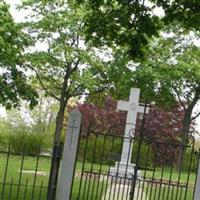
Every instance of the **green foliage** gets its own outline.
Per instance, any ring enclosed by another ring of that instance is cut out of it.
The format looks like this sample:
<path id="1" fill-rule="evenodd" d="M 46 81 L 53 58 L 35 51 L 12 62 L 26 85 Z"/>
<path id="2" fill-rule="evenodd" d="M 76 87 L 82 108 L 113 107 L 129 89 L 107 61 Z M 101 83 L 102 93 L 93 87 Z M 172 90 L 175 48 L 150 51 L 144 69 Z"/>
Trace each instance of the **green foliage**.
<path id="1" fill-rule="evenodd" d="M 184 111 L 183 125 L 182 132 L 182 140 L 183 142 L 187 141 L 188 134 L 190 133 L 190 126 L 191 122 L 195 120 L 199 113 L 193 113 L 193 111 L 198 102 L 200 98 L 200 85 L 199 81 L 200 77 L 200 69 L 199 65 L 200 59 L 200 54 L 199 47 L 195 46 L 194 42 L 192 40 L 189 35 L 186 37 L 182 35 L 175 35 L 167 37 L 163 39 L 156 40 L 151 44 L 151 48 L 146 50 L 146 58 L 148 59 L 140 63 L 136 70 L 134 78 L 135 80 L 135 85 L 141 88 L 142 94 L 142 98 L 146 99 L 150 102 L 154 102 L 160 106 L 168 108 L 173 106 L 179 103 Z"/>
<path id="2" fill-rule="evenodd" d="M 95 52 L 95 49 L 85 44 L 83 33 L 84 16 L 88 13 L 86 7 L 78 7 L 74 4 L 69 2 L 61 1 L 56 2 L 52 1 L 38 1 L 36 2 L 25 2 L 23 9 L 29 8 L 33 10 L 32 16 L 28 18 L 26 23 L 24 23 L 24 27 L 30 34 L 33 42 L 36 47 L 39 40 L 40 44 L 45 44 L 46 48 L 32 52 L 27 53 L 25 56 L 26 61 L 29 65 L 30 69 L 34 71 L 37 77 L 35 81 L 40 83 L 47 95 L 53 97 L 61 102 L 62 101 L 66 101 L 71 97 L 80 95 L 86 92 L 90 92 L 95 91 L 103 87 L 105 87 L 104 82 L 106 78 L 106 68 L 104 63 Z"/>
<path id="3" fill-rule="evenodd" d="M 123 142 L 123 138 L 114 138 L 107 136 L 106 138 L 103 136 L 90 135 L 88 138 L 81 138 L 78 151 L 78 161 L 82 161 L 85 160 L 86 162 L 100 164 L 114 164 L 115 162 L 120 160 L 121 156 Z M 164 165 L 166 167 L 171 166 L 175 167 L 176 159 L 170 157 L 171 156 L 173 157 L 174 153 L 168 152 L 165 163 L 161 158 L 160 163 L 157 157 L 159 153 L 154 151 L 150 143 L 150 145 L 143 142 L 140 149 L 139 166 L 143 168 L 149 168 L 160 167 Z M 186 151 L 184 151 L 182 166 L 182 171 L 190 171 L 190 170 L 195 172 L 198 165 L 198 153 L 194 153 L 191 148 L 188 147 Z M 132 153 L 132 163 L 136 163 L 136 161 L 139 149 L 139 145 L 138 140 L 134 140 L 133 144 Z M 163 149 L 158 150 L 164 157 Z M 168 158 L 168 163 L 166 162 Z M 166 154 L 166 149 L 165 152 Z"/>
<path id="4" fill-rule="evenodd" d="M 197 170 L 197 169 L 199 162 L 199 152 L 193 152 L 191 148 L 190 150 L 189 147 L 185 152 L 184 150 L 184 154 L 182 164 L 182 170 L 185 171 L 191 171 L 196 172 Z"/>
<path id="5" fill-rule="evenodd" d="M 131 62 L 129 57 L 124 50 L 116 50 L 113 56 L 113 60 L 108 63 L 108 77 L 110 82 L 112 83 L 113 87 L 109 92 L 109 95 L 115 98 L 116 99 L 126 99 L 129 95 L 130 88 L 133 87 L 134 83 L 134 77 L 135 63 Z"/>
<path id="6" fill-rule="evenodd" d="M 137 140 L 133 142 L 132 157 L 132 163 L 136 163 L 136 161 L 138 153 L 140 154 L 139 161 L 139 166 L 145 168 L 150 168 L 154 166 L 154 155 L 152 147 L 145 143 L 142 143 L 140 148 L 140 152 L 139 153 L 139 148 L 138 144 L 139 146 L 138 140 Z"/>
<path id="7" fill-rule="evenodd" d="M 5 2 L 1 2 L 0 5 L 0 28 L 1 26 L 0 33 L 0 45 L 1 49 L 0 54 L 0 61 L 1 67 L 12 64 L 14 64 L 14 65 L 19 61 L 20 57 L 19 57 L 22 52 L 24 45 L 28 43 L 29 42 L 22 37 L 24 36 L 22 32 L 20 32 L 20 26 L 14 23 L 13 19 L 9 12 L 9 7 Z"/>
<path id="8" fill-rule="evenodd" d="M 109 162 L 113 162 L 113 159 L 109 160 L 109 158 L 111 155 L 111 153 L 119 154 L 121 153 L 120 151 L 122 143 L 122 140 L 120 139 L 116 139 L 114 142 L 111 137 L 104 139 L 106 137 L 97 136 L 91 135 L 88 139 L 86 138 L 81 139 L 80 142 L 79 149 L 78 160 L 82 161 L 83 160 L 85 159 L 88 162 L 101 163 L 108 164 Z M 85 151 L 86 149 L 86 153 Z"/>
<path id="9" fill-rule="evenodd" d="M 28 84 L 28 80 L 24 72 L 26 69 L 23 65 L 23 61 L 22 56 L 24 49 L 30 42 L 30 41 L 26 34 L 23 33 L 20 26 L 14 22 L 9 12 L 9 8 L 7 4 L 3 1 L 4 2 L 0 2 L 0 89 L 1 87 L 0 94 L 0 104 L 3 104 L 7 109 L 18 106 L 21 98 L 30 102 L 31 108 L 37 104 L 37 94 L 35 90 Z"/>
<path id="10" fill-rule="evenodd" d="M 87 7 L 82 6 L 78 7 L 71 1 L 43 1 L 41 0 L 36 2 L 28 1 L 21 7 L 24 9 L 30 9 L 33 11 L 31 16 L 28 16 L 26 23 L 23 24 L 24 30 L 29 32 L 33 42 L 32 47 L 37 47 L 38 42 L 45 45 L 45 49 L 40 49 L 26 53 L 25 57 L 25 61 L 27 65 L 36 75 L 33 82 L 39 83 L 45 92 L 46 95 L 55 98 L 59 103 L 59 109 L 57 115 L 55 134 L 55 140 L 60 142 L 64 118 L 64 113 L 68 102 L 71 97 L 79 97 L 86 94 L 102 91 L 109 86 L 106 73 L 107 69 L 105 63 L 98 54 L 98 50 L 90 46 L 85 44 L 85 39 L 83 35 L 83 27 L 85 15 L 87 15 Z"/>
<path id="11" fill-rule="evenodd" d="M 16 153 L 20 153 L 24 152 L 26 154 L 30 155 L 34 155 L 42 151 L 43 150 L 48 150 L 48 148 L 51 148 L 52 141 L 49 141 L 49 136 L 46 134 L 41 135 L 32 133 L 29 134 L 25 133 L 16 133 L 9 136 L 9 140 L 8 141 L 11 146 L 11 151 L 15 152 Z M 47 139 L 48 137 L 48 141 Z"/>
<path id="12" fill-rule="evenodd" d="M 181 29 L 199 31 L 199 10 L 200 4 L 198 0 L 171 0 L 149 0 L 147 4 L 146 1 L 124 0 L 105 0 L 107 1 L 99 0 L 77 0 L 75 1 L 81 4 L 86 4 L 90 11 L 86 17 L 85 29 L 87 40 L 98 46 L 105 45 L 115 48 L 119 46 L 127 51 L 132 58 L 139 58 L 143 57 L 146 48 L 151 38 L 159 35 L 160 28 L 170 25 L 180 25 Z M 157 13 L 163 10 L 162 14 Z"/>
<path id="13" fill-rule="evenodd" d="M 87 162 L 95 163 L 110 164 L 108 163 L 113 164 L 121 158 L 121 154 L 123 142 L 123 138 L 114 138 L 107 136 L 109 137 L 99 136 L 96 140 L 96 136 L 93 135 L 89 136 L 88 143 L 86 137 L 85 139 L 81 139 L 79 149 L 78 156 L 78 160 L 83 162 L 84 158 Z M 141 167 L 149 166 L 147 167 L 149 167 L 153 166 L 153 153 L 151 148 L 147 148 L 149 146 L 143 143 L 141 147 L 140 157 L 140 161 L 139 162 Z M 132 162 L 135 163 L 138 150 L 138 141 L 134 141 L 133 145 L 132 158 Z M 85 153 L 85 149 L 86 147 L 86 151 Z"/>
<path id="14" fill-rule="evenodd" d="M 90 10 L 89 14 L 85 17 L 86 23 L 84 24 L 85 28 L 87 42 L 88 41 L 98 46 L 107 45 L 114 48 L 117 46 L 124 48 L 128 54 L 135 58 L 142 57 L 144 48 L 148 43 L 149 38 L 153 36 L 157 36 L 159 30 L 161 26 L 161 22 L 158 16 L 150 14 L 152 9 L 148 6 L 139 1 L 121 1 L 117 0 L 105 1 L 97 1 L 89 0 L 81 1 L 77 0 L 77 2 L 84 2 Z"/>
<path id="15" fill-rule="evenodd" d="M 2 151 L 8 148 L 9 144 L 11 149 L 11 150 L 13 153 L 20 154 L 23 152 L 26 154 L 31 155 L 36 154 L 44 150 L 48 150 L 51 149 L 52 146 L 53 136 L 49 136 L 49 134 L 43 134 L 31 133 L 15 131 L 15 133 L 13 134 L 9 133 L 5 134 L 0 134 L 0 150 Z"/>
<path id="16" fill-rule="evenodd" d="M 51 148 L 53 143 L 53 135 L 49 133 L 40 133 L 34 132 L 34 130 L 30 127 L 24 124 L 17 124 L 13 125 L 5 121 L 0 123 L 3 128 L 2 124 L 6 125 L 7 129 L 1 129 L 0 134 L 0 150 L 4 150 L 8 148 L 9 144 L 10 146 L 12 151 L 17 154 L 23 152 L 23 151 L 28 154 L 34 154 L 38 152 L 38 151 L 47 150 Z"/>
<path id="17" fill-rule="evenodd" d="M 7 149 L 10 144 L 11 148 L 14 153 L 21 153 L 25 145 L 25 153 L 32 154 L 39 152 L 39 146 L 43 150 L 47 150 L 51 149 L 53 142 L 53 135 L 55 123 L 56 107 L 57 107 L 54 102 L 50 101 L 50 99 L 41 97 L 39 100 L 39 104 L 32 110 L 29 109 L 27 105 L 25 105 L 26 113 L 21 112 L 20 109 L 14 109 L 8 112 L 7 113 L 6 119 L 2 119 L 0 122 L 0 149 L 2 150 Z"/>
<path id="18" fill-rule="evenodd" d="M 177 0 L 170 1 L 161 0 L 157 1 L 157 5 L 162 6 L 165 11 L 165 16 L 163 20 L 168 24 L 173 23 L 171 22 L 179 23 L 182 25 L 181 26 L 188 30 L 199 30 L 200 16 L 199 10 L 200 8 L 200 2 L 197 0 L 185 0 L 175 1 Z M 152 0 L 152 2 L 156 2 L 155 0 Z"/>

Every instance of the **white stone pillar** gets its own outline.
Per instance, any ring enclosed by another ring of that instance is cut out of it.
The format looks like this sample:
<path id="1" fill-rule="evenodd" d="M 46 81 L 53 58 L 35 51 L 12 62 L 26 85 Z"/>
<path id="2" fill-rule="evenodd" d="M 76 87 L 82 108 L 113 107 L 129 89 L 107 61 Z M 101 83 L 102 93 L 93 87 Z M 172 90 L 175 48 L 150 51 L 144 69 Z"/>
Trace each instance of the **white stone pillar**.
<path id="1" fill-rule="evenodd" d="M 56 200 L 70 200 L 70 198 L 72 186 L 74 174 L 74 171 L 76 160 L 78 145 L 79 138 L 80 134 L 81 120 L 81 113 L 78 111 L 72 111 L 69 115 L 68 125 L 66 138 L 64 146 L 63 154 L 58 182 L 56 197 Z"/>

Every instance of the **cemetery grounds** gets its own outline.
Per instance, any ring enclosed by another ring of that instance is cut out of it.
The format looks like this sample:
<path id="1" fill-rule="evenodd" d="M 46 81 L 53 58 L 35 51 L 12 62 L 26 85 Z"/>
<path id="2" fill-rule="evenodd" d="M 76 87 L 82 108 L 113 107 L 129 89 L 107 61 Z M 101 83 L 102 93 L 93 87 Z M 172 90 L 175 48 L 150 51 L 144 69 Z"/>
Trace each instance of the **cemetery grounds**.
<path id="1" fill-rule="evenodd" d="M 42 200 L 46 199 L 46 196 L 48 185 L 49 174 L 51 162 L 51 156 L 43 154 L 33 155 L 14 155 L 11 153 L 0 152 L 0 200 L 12 200 L 16 199 L 23 200 Z M 95 162 L 95 151 L 101 151 L 102 149 L 98 148 L 91 154 L 94 154 L 92 158 L 82 160 L 78 155 L 78 160 L 77 160 L 71 199 L 88 199 L 94 199 L 98 200 L 102 199 L 106 192 L 106 189 L 109 183 L 107 174 L 111 166 L 114 166 L 114 162 L 106 163 L 102 160 L 99 162 Z M 188 179 L 188 190 L 185 198 L 188 200 L 193 198 L 193 192 L 196 176 L 195 172 L 188 173 L 183 171 L 181 174 L 176 171 L 175 167 L 171 168 L 166 166 L 161 168 L 157 167 L 153 170 L 141 170 L 143 176 L 149 177 L 149 181 L 153 176 L 155 180 L 170 180 L 171 183 L 176 182 L 179 178 L 180 188 L 182 182 L 186 182 Z M 143 193 L 147 196 L 144 198 L 158 200 L 162 198 L 163 200 L 168 199 L 173 199 L 169 197 L 173 193 L 177 193 L 177 196 L 185 195 L 184 190 L 176 191 L 176 188 L 172 187 L 166 187 L 158 181 L 157 183 L 151 184 L 141 182 L 137 183 L 143 188 Z"/>

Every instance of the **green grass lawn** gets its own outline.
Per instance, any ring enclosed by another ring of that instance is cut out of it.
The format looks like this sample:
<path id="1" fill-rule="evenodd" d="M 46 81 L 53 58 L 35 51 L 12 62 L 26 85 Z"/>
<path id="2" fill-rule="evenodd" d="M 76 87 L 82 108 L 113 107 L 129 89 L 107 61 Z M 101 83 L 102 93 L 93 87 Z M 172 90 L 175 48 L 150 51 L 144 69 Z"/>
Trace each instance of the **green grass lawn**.
<path id="1" fill-rule="evenodd" d="M 19 200 L 45 200 L 47 189 L 50 166 L 51 161 L 50 158 L 40 158 L 38 164 L 38 171 L 46 173 L 46 175 L 39 174 L 35 177 L 35 173 L 29 173 L 30 171 L 34 171 L 36 168 L 37 158 L 33 157 L 25 157 L 23 165 L 24 174 L 23 172 L 20 176 L 20 169 L 22 165 L 20 156 L 10 156 L 7 171 L 7 175 L 5 178 L 6 156 L 0 153 L 0 200 L 14 200 L 18 197 Z M 100 179 L 97 173 L 97 179 L 92 179 L 83 177 L 81 183 L 81 176 L 76 176 L 74 183 L 72 194 L 72 199 L 76 200 L 79 194 L 79 200 L 86 199 L 91 200 L 93 199 L 100 200 L 105 193 L 107 185 L 105 180 Z M 141 187 L 143 187 L 145 192 L 149 199 L 153 199 L 157 200 L 162 199 L 173 199 L 172 197 L 174 194 L 180 196 L 180 195 L 185 196 L 185 189 L 177 191 L 176 188 L 165 186 L 158 184 L 148 184 L 146 181 L 143 186 L 141 181 Z M 102 172 L 107 173 L 109 169 L 108 165 L 103 165 L 101 166 L 97 164 L 85 163 L 84 167 L 84 171 L 93 171 L 97 172 L 101 170 Z M 189 187 L 186 199 L 192 199 L 193 189 L 195 181 L 195 173 L 191 173 L 189 180 Z M 153 176 L 157 179 L 161 178 L 162 172 L 161 168 L 157 168 L 155 172 L 151 171 L 147 171 L 146 176 L 150 178 Z M 169 180 L 170 176 L 170 169 L 165 167 L 163 175 L 163 179 Z M 180 178 L 180 182 L 186 182 L 188 178 L 188 173 L 182 172 Z M 83 163 L 78 162 L 76 168 L 76 174 L 80 174 L 83 167 Z M 179 175 L 174 169 L 171 178 L 172 181 L 178 181 Z M 143 176 L 144 174 L 143 170 L 142 172 Z"/>
<path id="2" fill-rule="evenodd" d="M 10 156 L 8 163 L 7 172 L 6 174 L 6 164 L 7 158 L 4 154 L 0 154 L 0 199 L 3 200 L 11 199 L 15 199 L 18 197 L 19 200 L 28 199 L 26 200 L 33 199 L 45 199 L 45 197 L 47 189 L 48 181 L 48 177 L 50 169 L 50 162 L 51 162 L 49 158 L 40 158 L 38 161 L 38 167 L 37 165 L 36 167 L 37 162 L 37 158 L 35 157 L 25 157 L 23 164 L 22 171 L 23 169 L 23 173 L 20 173 L 22 164 L 20 156 Z M 44 174 L 40 175 L 36 175 L 34 172 L 36 168 L 37 167 L 37 172 L 44 172 Z"/>

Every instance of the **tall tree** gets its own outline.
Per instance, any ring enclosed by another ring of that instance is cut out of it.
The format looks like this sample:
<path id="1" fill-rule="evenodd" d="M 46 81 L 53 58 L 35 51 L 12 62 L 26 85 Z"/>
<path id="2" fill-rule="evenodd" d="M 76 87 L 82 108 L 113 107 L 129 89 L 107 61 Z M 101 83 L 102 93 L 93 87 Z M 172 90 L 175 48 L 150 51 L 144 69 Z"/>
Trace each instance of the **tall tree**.
<path id="1" fill-rule="evenodd" d="M 72 3 L 64 1 L 41 1 L 33 2 L 31 1 L 24 4 L 24 9 L 28 7 L 33 10 L 32 16 L 29 17 L 24 25 L 26 31 L 28 31 L 32 37 L 35 47 L 34 45 L 35 50 L 26 54 L 26 65 L 35 72 L 36 76 L 35 81 L 38 81 L 48 96 L 55 98 L 59 103 L 59 107 L 57 115 L 55 133 L 55 142 L 59 142 L 63 126 L 64 112 L 69 99 L 72 97 L 104 90 L 108 85 L 107 80 L 105 63 L 98 56 L 95 49 L 85 44 L 83 36 L 83 29 L 84 17 L 87 12 L 86 7 L 76 7 L 76 5 Z M 45 46 L 45 49 L 38 48 L 37 45 L 38 44 Z"/>
<path id="2" fill-rule="evenodd" d="M 147 52 L 148 60 L 140 64 L 137 68 L 135 75 L 135 83 L 142 88 L 143 95 L 151 101 L 153 101 L 163 106 L 172 106 L 178 100 L 184 111 L 184 117 L 182 123 L 182 141 L 184 145 L 187 141 L 190 131 L 191 122 L 195 120 L 200 114 L 199 112 L 195 113 L 193 112 L 195 107 L 200 99 L 200 76 L 199 72 L 200 70 L 199 66 L 200 60 L 199 61 L 200 51 L 198 47 L 191 43 L 187 43 L 185 39 L 178 41 L 180 39 L 180 35 L 179 38 L 171 37 L 167 39 L 159 40 L 153 43 L 152 47 Z"/>
<path id="3" fill-rule="evenodd" d="M 28 78 L 26 75 L 26 67 L 24 69 L 22 56 L 24 52 L 24 49 L 30 42 L 26 34 L 20 31 L 20 26 L 14 22 L 12 17 L 9 11 L 9 7 L 3 0 L 0 3 L 0 61 L 0 103 L 7 108 L 15 107 L 20 104 L 20 99 L 23 99 L 29 101 L 32 108 L 37 102 L 37 95 L 36 91 L 32 88 L 28 82 Z"/>

